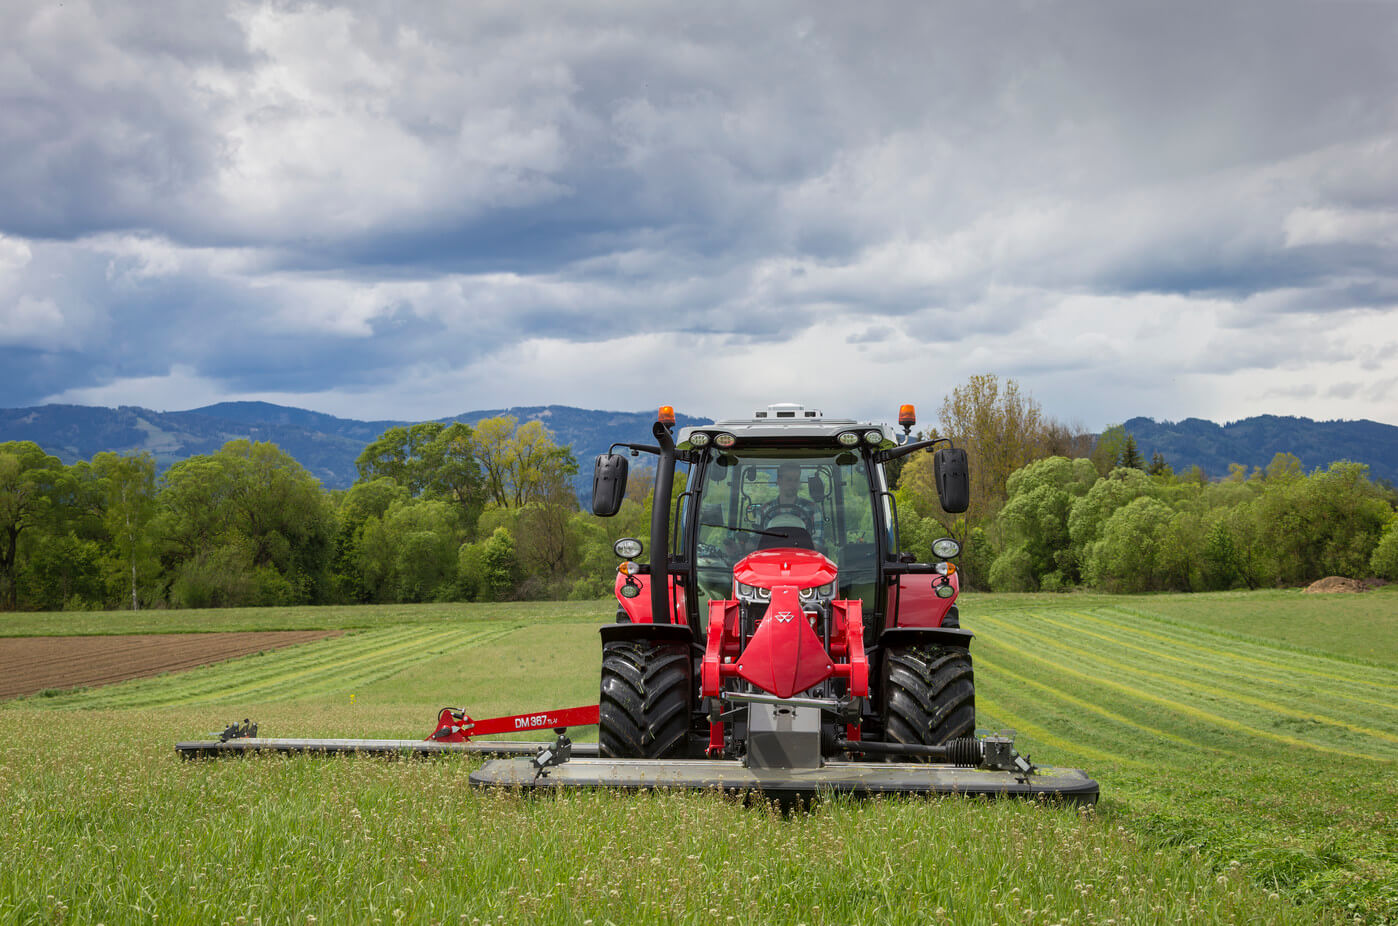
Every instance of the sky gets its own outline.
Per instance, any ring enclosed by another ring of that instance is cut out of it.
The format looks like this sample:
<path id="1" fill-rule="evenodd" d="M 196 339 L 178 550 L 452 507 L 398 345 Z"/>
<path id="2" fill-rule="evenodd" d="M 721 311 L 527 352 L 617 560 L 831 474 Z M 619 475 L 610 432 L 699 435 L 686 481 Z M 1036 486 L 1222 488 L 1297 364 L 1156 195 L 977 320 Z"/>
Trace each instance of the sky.
<path id="1" fill-rule="evenodd" d="M 689 414 L 723 417 L 790 400 L 836 415 L 890 417 L 907 401 L 930 423 L 945 396 L 975 373 L 1013 379 L 1053 417 L 1094 430 L 1136 416 L 1227 421 L 1262 413 L 1398 422 L 1398 2 L 1240 2 L 734 2 L 188 3 L 7 0 L 0 20 L 0 408 L 59 402 L 179 410 L 225 400 L 264 400 L 361 419 L 429 419 L 475 409 L 551 404 L 634 411 L 668 403 Z"/>

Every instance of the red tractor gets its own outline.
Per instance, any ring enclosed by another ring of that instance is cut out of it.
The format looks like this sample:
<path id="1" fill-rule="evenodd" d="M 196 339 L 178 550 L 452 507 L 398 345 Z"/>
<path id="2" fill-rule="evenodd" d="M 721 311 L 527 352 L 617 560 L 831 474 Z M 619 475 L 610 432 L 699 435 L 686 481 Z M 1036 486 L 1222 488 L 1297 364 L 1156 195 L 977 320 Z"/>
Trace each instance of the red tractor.
<path id="1" fill-rule="evenodd" d="M 657 455 L 655 499 L 670 498 L 676 464 L 688 465 L 688 481 L 675 506 L 653 505 L 649 563 L 637 562 L 643 546 L 629 537 L 618 542 L 617 623 L 604 627 L 599 736 L 602 755 L 620 758 L 745 757 L 749 765 L 815 767 L 825 758 L 871 753 L 912 755 L 974 734 L 975 714 L 969 631 L 958 629 L 955 539 L 936 541 L 937 564 L 917 563 L 897 548 L 897 510 L 885 480 L 884 464 L 913 453 L 933 450 L 940 501 L 947 512 L 963 512 L 968 505 L 967 455 L 944 440 L 899 443 L 893 429 L 878 424 L 831 418 L 801 406 L 776 405 L 743 419 L 684 429 L 673 437 L 665 417 L 653 427 L 657 445 L 621 445 L 631 452 Z M 597 460 L 593 506 L 599 516 L 616 514 L 625 488 L 627 457 L 613 452 Z M 906 433 L 914 422 L 911 406 L 900 417 Z"/>

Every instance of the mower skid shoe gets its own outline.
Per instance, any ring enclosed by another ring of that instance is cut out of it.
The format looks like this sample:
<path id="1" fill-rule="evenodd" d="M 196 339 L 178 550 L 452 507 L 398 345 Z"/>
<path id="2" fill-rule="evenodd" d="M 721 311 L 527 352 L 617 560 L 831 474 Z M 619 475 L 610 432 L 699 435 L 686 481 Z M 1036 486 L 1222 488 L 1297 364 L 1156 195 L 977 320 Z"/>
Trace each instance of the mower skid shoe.
<path id="1" fill-rule="evenodd" d="M 1096 803 L 1099 784 L 1078 769 L 1040 767 L 1033 775 L 1018 775 L 1011 772 L 918 763 L 880 763 L 832 762 L 814 769 L 751 769 L 735 760 L 656 760 L 576 758 L 551 770 L 546 778 L 536 778 L 534 765 L 527 760 L 493 759 L 469 776 L 471 786 L 530 789 L 577 788 L 612 788 L 622 790 L 674 789 L 755 792 L 784 803 L 838 793 L 859 796 L 905 794 L 1027 798 L 1073 803 Z"/>

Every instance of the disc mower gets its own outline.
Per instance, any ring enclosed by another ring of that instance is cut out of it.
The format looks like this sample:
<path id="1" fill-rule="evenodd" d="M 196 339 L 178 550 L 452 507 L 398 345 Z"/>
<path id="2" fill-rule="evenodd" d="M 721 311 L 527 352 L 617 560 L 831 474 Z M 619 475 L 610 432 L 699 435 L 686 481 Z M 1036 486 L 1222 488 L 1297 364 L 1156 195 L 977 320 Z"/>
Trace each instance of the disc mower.
<path id="1" fill-rule="evenodd" d="M 476 722 L 460 709 L 443 708 L 427 741 L 268 740 L 235 725 L 218 741 L 177 745 L 185 756 L 264 750 L 429 753 L 460 751 L 495 753 L 469 780 L 476 786 L 674 788 L 758 791 L 781 802 L 831 793 L 954 793 L 1096 801 L 1099 785 L 1079 769 L 1037 767 L 1014 749 L 1013 731 L 977 735 L 970 631 L 959 627 L 959 541 L 946 536 L 931 544 L 935 562 L 925 563 L 900 548 L 897 508 L 884 467 L 916 453 L 931 452 L 939 503 L 949 513 L 965 512 L 969 501 L 968 454 L 947 439 L 913 440 L 914 409 L 903 405 L 898 418 L 902 433 L 885 424 L 831 418 L 801 405 L 781 404 L 711 425 L 675 430 L 673 408 L 662 407 L 652 428 L 654 444 L 616 443 L 595 461 L 592 511 L 607 518 L 619 512 L 627 484 L 628 458 L 646 454 L 656 459 L 649 550 L 637 537 L 617 540 L 616 619 L 603 627 L 599 704 Z M 526 729 L 553 729 L 551 743 L 473 741 L 472 736 Z M 598 743 L 572 744 L 566 729 L 596 723 Z M 677 465 L 688 469 L 684 492 L 673 493 Z"/>

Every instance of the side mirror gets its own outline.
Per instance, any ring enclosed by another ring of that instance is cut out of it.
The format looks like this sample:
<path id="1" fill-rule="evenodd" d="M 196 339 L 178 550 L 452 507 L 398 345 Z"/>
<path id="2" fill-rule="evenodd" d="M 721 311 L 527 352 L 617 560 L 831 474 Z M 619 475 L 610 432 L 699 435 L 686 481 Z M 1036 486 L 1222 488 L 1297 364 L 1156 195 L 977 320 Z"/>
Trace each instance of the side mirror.
<path id="1" fill-rule="evenodd" d="M 961 513 L 966 511 L 969 505 L 969 472 L 967 454 L 963 448 L 942 448 L 934 453 L 934 467 L 936 486 L 941 506 L 947 513 Z"/>
<path id="2" fill-rule="evenodd" d="M 617 514 L 624 499 L 627 481 L 628 462 L 625 456 L 620 454 L 603 454 L 596 457 L 594 469 L 592 508 L 594 514 L 601 517 L 610 517 Z"/>

